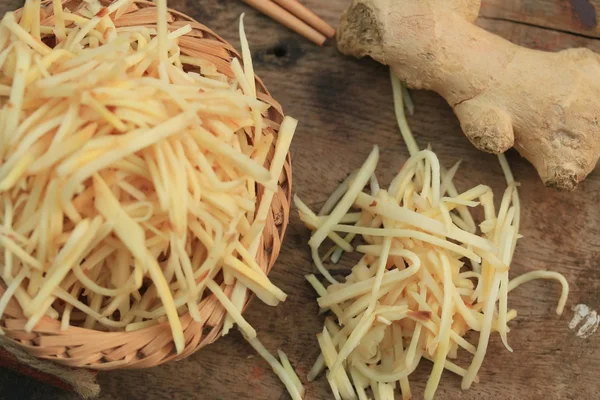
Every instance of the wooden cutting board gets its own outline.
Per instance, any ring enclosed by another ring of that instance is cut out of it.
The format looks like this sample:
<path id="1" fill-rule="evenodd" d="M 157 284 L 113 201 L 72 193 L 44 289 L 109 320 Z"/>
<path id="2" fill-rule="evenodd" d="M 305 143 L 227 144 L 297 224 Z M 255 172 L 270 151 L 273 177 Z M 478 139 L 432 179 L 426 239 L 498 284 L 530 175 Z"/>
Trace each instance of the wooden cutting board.
<path id="1" fill-rule="evenodd" d="M 575 304 L 583 304 L 600 311 L 600 170 L 594 171 L 575 193 L 557 193 L 542 186 L 533 168 L 513 151 L 507 155 L 521 187 L 523 240 L 519 242 L 511 276 L 535 269 L 550 269 L 564 273 L 572 287 L 567 309 L 561 318 L 554 313 L 560 290 L 556 283 L 534 282 L 511 293 L 509 306 L 518 310 L 519 316 L 511 325 L 509 340 L 515 353 L 506 351 L 497 337 L 492 340 L 480 374 L 481 382 L 465 393 L 460 390 L 460 379 L 444 372 L 437 399 L 600 399 L 600 332 L 585 339 L 577 336 L 578 327 L 569 329 Z M 301 121 L 293 146 L 294 191 L 316 209 L 347 174 L 361 164 L 374 144 L 381 146 L 380 181 L 387 183 L 408 155 L 395 124 L 388 70 L 370 60 L 356 60 L 339 55 L 333 41 L 320 49 L 241 3 L 233 0 L 173 0 L 169 5 L 196 18 L 238 46 L 238 16 L 245 11 L 246 28 L 253 53 L 256 70 L 288 114 Z M 207 399 L 288 399 L 284 386 L 236 332 L 188 359 L 149 370 L 100 373 L 103 399 Z M 282 306 L 273 309 L 255 300 L 245 315 L 269 350 L 285 350 L 303 380 L 318 354 L 315 335 L 323 327 L 313 292 L 303 277 L 312 270 L 307 244 L 308 233 L 294 211 L 285 243 L 271 278 L 290 296 Z M 595 10 L 600 11 L 600 0 L 485 0 L 478 24 L 516 43 L 538 49 L 555 50 L 581 45 L 600 52 L 600 37 Z M 447 167 L 460 159 L 464 160 L 457 181 L 463 190 L 479 183 L 490 185 L 498 195 L 505 189 L 504 179 L 495 157 L 477 152 L 461 134 L 458 122 L 444 100 L 431 92 L 412 92 L 417 112 L 409 121 L 421 146 L 431 144 Z M 0 371 L 1 398 L 74 399 L 74 395 L 60 392 Z M 305 0 L 312 9 L 334 25 L 349 0 Z M 431 365 L 424 361 L 411 378 L 416 400 L 421 397 Z M 329 399 L 333 397 L 324 378 L 306 385 L 308 399 Z M 18 8 L 22 3 L 17 0 L 0 0 L 2 12 Z"/>

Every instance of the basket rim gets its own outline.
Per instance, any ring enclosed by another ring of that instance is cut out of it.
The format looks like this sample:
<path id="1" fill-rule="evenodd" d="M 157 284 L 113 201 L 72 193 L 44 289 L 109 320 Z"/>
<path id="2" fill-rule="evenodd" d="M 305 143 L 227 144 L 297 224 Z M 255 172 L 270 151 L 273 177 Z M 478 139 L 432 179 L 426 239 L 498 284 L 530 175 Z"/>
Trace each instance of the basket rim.
<path id="1" fill-rule="evenodd" d="M 180 316 L 186 341 L 185 350 L 179 355 L 175 353 L 169 322 L 164 322 L 131 332 L 121 331 L 102 331 L 70 325 L 67 331 L 60 331 L 60 321 L 44 316 L 30 334 L 23 330 L 26 319 L 11 317 L 6 312 L 0 321 L 0 325 L 6 334 L 6 339 L 20 346 L 32 356 L 70 366 L 101 370 L 124 368 L 143 368 L 156 366 L 168 361 L 181 359 L 187 357 L 220 337 L 225 316 L 223 308 L 217 322 L 207 332 L 205 323 L 209 322 L 208 318 L 201 324 L 193 321 L 188 311 Z M 289 151 L 278 184 L 278 190 L 271 204 L 266 227 L 262 234 L 257 261 L 267 274 L 272 270 L 279 253 L 289 220 L 292 178 L 291 155 Z M 175 21 L 187 21 L 196 30 L 204 34 L 201 39 L 206 37 L 228 53 L 227 63 L 235 57 L 242 63 L 241 56 L 227 41 L 210 29 L 193 18 L 169 7 L 168 11 Z M 258 98 L 270 104 L 268 122 L 271 129 L 276 138 L 284 114 L 280 104 L 273 98 L 261 79 L 255 74 Z M 216 308 L 221 307 L 215 295 L 211 293 L 206 295 L 199 304 L 199 308 L 206 307 L 212 301 L 211 307 Z M 146 8 L 156 8 L 156 4 L 142 0 L 134 0 L 131 4 L 137 6 L 137 10 L 124 12 L 124 16 Z M 147 342 L 142 347 L 137 343 L 130 345 L 135 339 L 145 338 Z M 81 3 L 81 0 L 62 0 L 63 5 Z M 246 309 L 254 296 L 251 291 L 242 311 Z M 52 0 L 44 0 L 41 7 L 51 8 Z M 274 140 L 267 159 L 267 165 L 273 157 Z M 0 296 L 5 291 L 4 282 L 0 280 Z M 257 205 L 261 198 L 262 188 L 258 186 Z M 11 306 L 16 306 L 20 311 L 20 306 L 12 298 Z M 228 74 L 217 65 L 218 71 Z M 206 53 L 207 59 L 215 54 Z M 198 39 L 186 34 L 189 39 Z M 51 12 L 45 17 L 52 18 Z M 173 27 L 173 22 L 169 22 L 169 27 Z M 117 349 L 106 354 L 109 349 Z M 89 345 L 81 350 L 85 343 Z M 48 38 L 54 35 L 43 35 Z"/>

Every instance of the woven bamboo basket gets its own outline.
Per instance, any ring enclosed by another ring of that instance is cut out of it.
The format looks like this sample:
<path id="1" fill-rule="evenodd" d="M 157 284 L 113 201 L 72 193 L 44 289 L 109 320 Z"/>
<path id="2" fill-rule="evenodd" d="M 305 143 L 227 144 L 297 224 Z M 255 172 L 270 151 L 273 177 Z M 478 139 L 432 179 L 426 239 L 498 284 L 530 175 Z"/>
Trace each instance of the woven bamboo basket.
<path id="1" fill-rule="evenodd" d="M 17 302 L 13 299 L 8 306 L 0 323 L 8 338 L 20 346 L 33 356 L 73 367 L 81 367 L 98 370 L 129 368 L 136 369 L 156 366 L 165 362 L 185 358 L 214 341 L 221 335 L 226 312 L 212 293 L 203 298 L 199 305 L 203 323 L 195 322 L 188 313 L 181 316 L 186 348 L 180 355 L 176 354 L 170 327 L 166 322 L 133 332 L 106 332 L 71 326 L 67 331 L 61 331 L 59 321 L 44 316 L 33 332 L 25 332 L 24 327 L 27 320 Z M 242 61 L 237 51 L 222 38 L 205 26 L 186 15 L 170 9 L 168 19 L 170 29 L 176 29 L 188 24 L 192 27 L 191 31 L 178 41 L 182 54 L 204 59 L 213 63 L 221 73 L 233 78 L 230 63 L 234 56 Z M 292 177 L 291 160 L 288 154 L 275 196 L 272 202 L 256 259 L 261 268 L 267 273 L 271 270 L 279 253 L 289 217 Z M 157 18 L 155 4 L 143 1 L 136 1 L 114 21 L 116 26 L 140 26 L 155 27 Z M 284 114 L 279 103 L 273 99 L 260 78 L 256 77 L 257 97 L 271 106 L 267 118 L 267 130 L 276 135 Z M 42 3 L 42 25 L 51 26 L 53 21 L 52 6 L 48 0 Z M 62 2 L 72 13 L 82 3 L 78 0 Z M 275 140 L 266 161 L 268 165 L 274 154 Z M 54 41 L 53 37 L 47 36 L 42 39 L 51 46 Z M 258 187 L 257 203 L 261 199 L 263 188 Z M 6 288 L 0 284 L 0 297 Z"/>

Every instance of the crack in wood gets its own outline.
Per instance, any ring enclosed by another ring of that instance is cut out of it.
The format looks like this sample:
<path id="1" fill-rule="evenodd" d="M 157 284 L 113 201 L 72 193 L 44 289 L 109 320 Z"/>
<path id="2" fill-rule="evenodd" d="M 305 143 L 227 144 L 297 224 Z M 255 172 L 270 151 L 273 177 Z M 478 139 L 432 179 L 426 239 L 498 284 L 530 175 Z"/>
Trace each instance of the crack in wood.
<path id="1" fill-rule="evenodd" d="M 549 27 L 533 23 L 515 20 L 509 18 L 501 17 L 479 16 L 480 19 L 486 20 L 507 22 L 541 29 L 546 30 L 568 34 L 574 36 L 583 38 L 596 40 L 600 40 L 600 37 L 580 33 L 571 31 L 566 29 L 561 29 Z"/>

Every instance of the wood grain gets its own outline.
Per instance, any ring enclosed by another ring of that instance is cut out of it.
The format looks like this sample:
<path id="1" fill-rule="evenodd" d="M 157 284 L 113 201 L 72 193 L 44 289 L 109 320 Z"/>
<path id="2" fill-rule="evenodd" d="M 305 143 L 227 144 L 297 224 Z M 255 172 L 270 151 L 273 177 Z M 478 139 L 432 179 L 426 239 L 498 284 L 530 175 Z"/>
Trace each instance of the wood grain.
<path id="1" fill-rule="evenodd" d="M 533 25 L 540 27 L 568 32 L 590 37 L 600 37 L 600 30 L 598 18 L 598 12 L 600 12 L 600 0 L 484 0 L 480 14 L 482 17 L 502 20 L 506 20 Z"/>
<path id="2" fill-rule="evenodd" d="M 508 157 L 517 178 L 522 184 L 523 238 L 517 250 L 512 276 L 540 268 L 563 272 L 572 286 L 566 314 L 559 318 L 554 312 L 559 293 L 558 285 L 547 282 L 530 284 L 511 293 L 510 306 L 519 310 L 519 317 L 512 323 L 509 339 L 515 353 L 506 352 L 498 338 L 493 339 L 480 375 L 481 383 L 462 393 L 459 378 L 445 372 L 437 399 L 511 399 L 598 399 L 600 394 L 597 372 L 600 368 L 600 333 L 585 340 L 577 337 L 567 326 L 572 317 L 571 306 L 581 303 L 600 309 L 600 171 L 596 171 L 573 193 L 557 193 L 543 187 L 532 167 L 514 152 L 509 152 Z M 321 49 L 241 4 L 228 0 L 171 1 L 170 5 L 204 22 L 238 47 L 236 18 L 243 12 L 257 72 L 288 113 L 300 120 L 300 126 L 292 148 L 295 191 L 315 206 L 321 204 L 341 179 L 363 162 L 373 144 L 381 145 L 380 181 L 387 183 L 408 155 L 395 124 L 387 69 L 369 60 L 355 60 L 341 56 L 331 41 Z M 148 370 L 101 373 L 102 400 L 125 399 L 172 400 L 289 399 L 278 379 L 237 333 L 233 333 L 186 360 Z M 284 304 L 274 310 L 255 300 L 245 315 L 269 350 L 284 349 L 303 380 L 318 353 L 315 335 L 322 327 L 313 292 L 302 276 L 312 271 L 307 245 L 308 232 L 293 213 L 285 243 L 271 279 L 290 295 Z M 496 158 L 476 151 L 464 137 L 451 110 L 439 96 L 428 92 L 415 92 L 416 115 L 409 120 L 421 146 L 431 143 L 445 165 L 449 166 L 459 159 L 464 159 L 457 186 L 464 189 L 478 183 L 488 184 L 499 194 L 505 186 Z M 479 21 L 480 25 L 517 43 L 547 50 L 584 46 L 600 52 L 599 40 L 507 21 L 486 18 Z M 0 378 L 1 397 L 11 399 L 75 399 L 74 395 L 57 392 L 2 371 Z M 567 0 L 502 1 L 504 9 L 521 16 L 524 9 L 532 19 L 554 21 L 548 11 L 561 9 Z M 348 0 L 305 0 L 308 6 L 334 26 Z M 412 377 L 415 399 L 421 398 L 431 365 L 423 363 Z M 332 399 L 325 379 L 307 385 L 307 399 Z M 557 19 L 560 30 L 578 32 L 577 20 Z M 13 0 L 0 0 L 3 12 L 21 5 Z M 487 14 L 501 11 L 491 6 L 501 1 L 485 0 Z"/>

